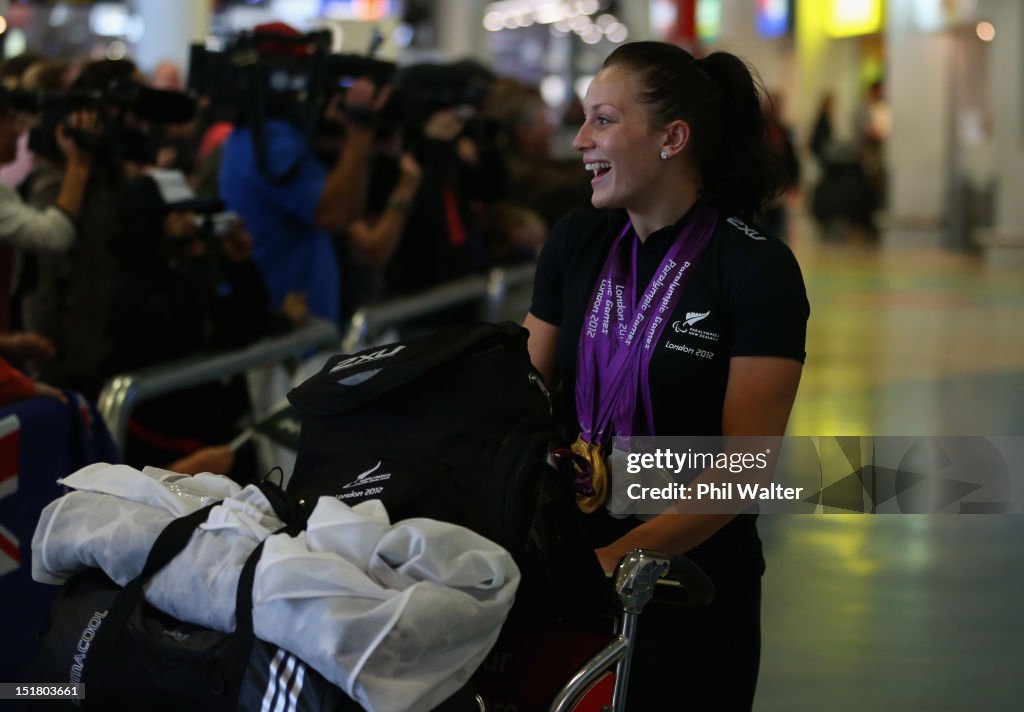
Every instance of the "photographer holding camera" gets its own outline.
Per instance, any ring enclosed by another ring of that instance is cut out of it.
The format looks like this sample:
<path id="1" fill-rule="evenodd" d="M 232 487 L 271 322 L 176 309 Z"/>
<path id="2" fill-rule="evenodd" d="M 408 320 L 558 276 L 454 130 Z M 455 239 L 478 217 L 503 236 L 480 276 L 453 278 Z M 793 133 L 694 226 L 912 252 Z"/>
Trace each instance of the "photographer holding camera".
<path id="1" fill-rule="evenodd" d="M 142 85 L 142 77 L 132 61 L 104 59 L 87 63 L 71 86 L 64 90 L 31 92 L 18 97 L 27 110 L 41 116 L 36 137 L 30 137 L 30 149 L 58 166 L 64 158 L 53 145 L 54 127 L 75 111 L 89 109 L 101 117 L 101 131 L 80 137 L 93 153 L 93 164 L 77 224 L 78 237 L 64 258 L 40 260 L 37 288 L 24 299 L 25 322 L 47 336 L 56 345 L 57 355 L 42 372 L 45 380 L 80 391 L 91 399 L 97 396 L 104 382 L 103 364 L 110 346 L 103 338 L 109 314 L 118 306 L 111 301 L 111 287 L 116 275 L 116 265 L 110 251 L 111 240 L 118 230 L 117 203 L 124 184 L 155 161 L 155 144 L 149 129 L 150 122 L 184 121 L 194 112 L 194 102 L 184 94 L 151 90 Z"/>
<path id="2" fill-rule="evenodd" d="M 24 253 L 65 252 L 71 248 L 76 236 L 76 228 L 92 163 L 91 155 L 82 150 L 68 131 L 94 132 L 97 126 L 97 114 L 92 111 L 77 111 L 69 115 L 65 123 L 56 128 L 55 140 L 66 160 L 58 195 L 53 205 L 42 209 L 25 204 L 19 193 L 0 183 L 0 354 L 21 363 L 35 366 L 54 357 L 57 353 L 53 342 L 45 336 L 32 332 L 10 333 L 10 327 L 21 323 L 21 315 L 14 312 L 12 302 L 20 274 Z M 0 165 L 6 165 L 14 161 L 17 155 L 17 142 L 25 127 L 24 117 L 8 102 L 8 95 L 5 90 L 0 96 Z"/>
<path id="3" fill-rule="evenodd" d="M 471 61 L 464 60 L 451 64 L 421 64 L 403 68 L 395 78 L 397 111 L 400 116 L 403 144 L 423 169 L 422 181 L 414 199 L 407 207 L 409 214 L 400 240 L 386 272 L 388 294 L 393 296 L 418 292 L 489 266 L 491 258 L 482 238 L 481 221 L 493 204 L 507 194 L 507 171 L 504 158 L 494 139 L 494 125 L 481 113 L 494 78 L 489 70 Z M 453 312 L 440 317 L 442 321 L 462 316 Z"/>
<path id="4" fill-rule="evenodd" d="M 112 348 L 105 369 L 107 376 L 219 349 L 238 349 L 264 335 L 271 318 L 268 296 L 258 267 L 252 260 L 252 239 L 236 217 L 219 211 L 220 201 L 195 199 L 180 171 L 154 170 L 125 184 L 118 206 L 119 231 L 111 246 L 118 268 L 111 288 L 116 308 L 110 317 L 107 333 Z M 245 387 L 237 379 L 226 384 L 214 383 L 191 388 L 140 404 L 129 424 L 125 461 L 137 465 L 164 465 L 205 445 L 229 439 L 237 430 L 236 422 L 249 408 Z"/>
<path id="5" fill-rule="evenodd" d="M 341 123 L 345 130 L 344 144 L 330 169 L 319 162 L 303 130 L 290 114 L 289 100 L 271 95 L 258 110 L 265 113 L 256 124 L 241 117 L 224 146 L 220 175 L 220 193 L 229 208 L 242 216 L 254 236 L 254 258 L 261 267 L 274 306 L 282 304 L 288 292 L 306 292 L 310 313 L 338 323 L 340 311 L 340 275 L 330 232 L 340 232 L 361 214 L 366 191 L 369 155 L 374 141 L 373 119 L 386 100 L 389 89 L 376 87 L 368 78 L 357 78 L 343 95 L 335 94 L 326 107 L 324 119 Z M 278 23 L 255 28 L 255 49 L 260 61 L 300 69 L 310 57 L 309 47 L 300 41 L 303 36 L 286 25 Z M 267 87 L 247 86 L 239 102 L 245 105 L 254 104 Z M 326 89 L 313 85 L 308 101 L 316 101 Z"/>

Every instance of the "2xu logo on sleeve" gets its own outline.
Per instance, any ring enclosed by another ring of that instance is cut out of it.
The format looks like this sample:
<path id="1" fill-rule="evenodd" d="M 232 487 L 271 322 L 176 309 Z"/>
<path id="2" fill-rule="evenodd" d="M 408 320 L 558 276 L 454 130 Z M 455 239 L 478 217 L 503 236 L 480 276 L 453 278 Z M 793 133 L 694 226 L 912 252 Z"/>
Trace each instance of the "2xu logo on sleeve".
<path id="1" fill-rule="evenodd" d="M 726 222 L 739 230 L 747 236 L 755 240 L 767 240 L 767 238 L 763 235 L 737 218 L 731 217 L 726 220 Z"/>

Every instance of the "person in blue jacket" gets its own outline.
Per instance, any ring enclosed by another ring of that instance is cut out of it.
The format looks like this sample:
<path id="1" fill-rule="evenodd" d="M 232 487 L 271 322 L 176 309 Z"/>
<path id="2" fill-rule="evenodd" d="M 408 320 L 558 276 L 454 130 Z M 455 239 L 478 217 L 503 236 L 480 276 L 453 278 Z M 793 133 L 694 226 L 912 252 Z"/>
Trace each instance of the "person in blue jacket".
<path id="1" fill-rule="evenodd" d="M 291 120 L 275 114 L 273 103 L 260 133 L 261 151 L 257 150 L 252 127 L 241 122 L 225 143 L 219 178 L 220 194 L 229 209 L 241 215 L 254 239 L 253 257 L 262 270 L 274 309 L 281 307 L 288 292 L 305 293 L 311 315 L 338 322 L 340 310 L 340 277 L 331 235 L 346 228 L 361 212 L 367 185 L 368 159 L 374 142 L 373 116 L 386 99 L 387 90 L 376 87 L 370 80 L 361 77 L 345 92 L 344 99 L 327 105 L 326 118 L 344 123 L 346 140 L 332 167 L 325 166 L 317 158 L 301 129 Z M 262 55 L 273 55 L 301 66 L 305 46 L 287 46 L 280 42 L 268 41 L 256 45 Z M 256 29 L 257 33 L 269 31 L 287 35 L 297 32 L 278 23 Z"/>

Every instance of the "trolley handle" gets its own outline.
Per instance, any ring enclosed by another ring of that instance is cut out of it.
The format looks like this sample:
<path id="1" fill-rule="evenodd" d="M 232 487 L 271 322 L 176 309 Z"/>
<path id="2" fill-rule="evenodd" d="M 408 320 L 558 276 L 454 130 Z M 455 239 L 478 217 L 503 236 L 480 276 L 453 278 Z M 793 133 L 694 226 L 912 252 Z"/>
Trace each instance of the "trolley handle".
<path id="1" fill-rule="evenodd" d="M 674 607 L 691 608 L 707 606 L 714 599 L 715 591 L 713 583 L 700 567 L 687 557 L 680 555 L 671 558 L 668 572 L 657 581 L 652 603 Z"/>

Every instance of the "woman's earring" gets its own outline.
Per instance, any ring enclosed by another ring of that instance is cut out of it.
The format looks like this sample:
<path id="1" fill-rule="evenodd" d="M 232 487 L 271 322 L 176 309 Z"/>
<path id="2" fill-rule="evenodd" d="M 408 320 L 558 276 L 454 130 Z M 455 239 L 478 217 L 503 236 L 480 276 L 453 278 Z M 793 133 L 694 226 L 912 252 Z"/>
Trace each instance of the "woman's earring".
<path id="1" fill-rule="evenodd" d="M 669 157 L 667 150 L 663 149 L 660 153 L 660 158 L 663 160 L 667 160 Z"/>

